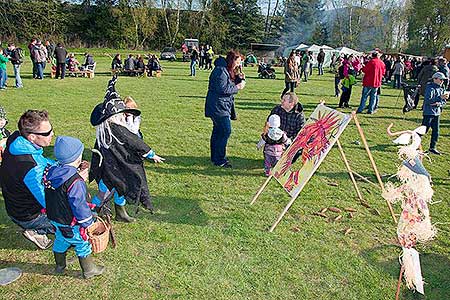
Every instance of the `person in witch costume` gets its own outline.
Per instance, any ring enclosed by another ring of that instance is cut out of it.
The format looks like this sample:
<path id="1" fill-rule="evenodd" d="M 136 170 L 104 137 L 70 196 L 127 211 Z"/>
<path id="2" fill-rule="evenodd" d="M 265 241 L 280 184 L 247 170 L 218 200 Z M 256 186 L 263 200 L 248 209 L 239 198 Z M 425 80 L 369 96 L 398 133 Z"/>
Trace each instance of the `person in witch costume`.
<path id="1" fill-rule="evenodd" d="M 117 81 L 117 75 L 114 75 L 108 85 L 103 103 L 98 104 L 91 113 L 90 122 L 96 129 L 96 138 L 89 176 L 90 181 L 95 179 L 99 187 L 99 194 L 92 198 L 92 203 L 100 207 L 102 203 L 102 199 L 106 199 L 109 194 L 114 193 L 114 201 L 117 221 L 130 222 L 135 221 L 127 213 L 124 206 L 127 200 L 132 203 L 140 203 L 152 213 L 154 209 L 148 187 L 143 163 L 145 159 L 151 159 L 158 163 L 164 161 L 163 157 L 158 156 L 145 142 L 127 128 L 126 114 L 132 114 L 138 116 L 142 113 L 138 109 L 127 108 L 115 89 L 115 85 Z"/>

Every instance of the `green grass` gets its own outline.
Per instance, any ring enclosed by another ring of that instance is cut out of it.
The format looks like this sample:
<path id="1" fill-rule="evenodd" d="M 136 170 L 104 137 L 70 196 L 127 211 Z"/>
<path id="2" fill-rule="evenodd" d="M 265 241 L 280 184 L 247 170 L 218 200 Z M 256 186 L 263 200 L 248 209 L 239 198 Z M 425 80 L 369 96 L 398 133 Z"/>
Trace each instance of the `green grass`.
<path id="1" fill-rule="evenodd" d="M 274 180 L 270 183 L 254 206 L 248 204 L 264 180 L 262 153 L 254 149 L 264 122 L 272 107 L 277 104 L 284 82 L 279 68 L 277 80 L 257 80 L 256 68 L 246 68 L 247 86 L 236 97 L 238 120 L 233 122 L 233 131 L 227 151 L 234 168 L 229 170 L 213 167 L 209 161 L 209 141 L 212 125 L 210 120 L 204 117 L 204 105 L 209 72 L 200 70 L 196 78 L 189 77 L 189 64 L 163 62 L 163 78 L 140 78 L 120 77 L 117 88 L 122 97 L 130 95 L 136 99 L 143 113 L 142 130 L 146 142 L 168 160 L 163 164 L 146 163 L 149 185 L 157 211 L 155 216 L 140 212 L 135 224 L 114 223 L 119 246 L 94 256 L 96 260 L 107 267 L 103 277 L 87 281 L 81 280 L 78 262 L 70 264 L 66 276 L 53 276 L 54 261 L 51 251 L 38 251 L 20 235 L 20 229 L 9 220 L 4 209 L 4 201 L 0 201 L 0 267 L 17 266 L 24 271 L 23 278 L 1 289 L 1 299 L 148 299 L 393 299 L 399 271 L 398 256 L 401 250 L 395 245 L 396 229 L 378 189 L 364 182 L 358 183 L 366 200 L 382 213 L 379 217 L 358 203 L 356 195 L 337 148 L 333 148 L 318 170 L 274 232 L 267 231 L 289 200 L 287 193 Z M 9 128 L 13 130 L 20 114 L 27 109 L 48 109 L 57 135 L 71 135 L 80 138 L 88 149 L 94 145 L 95 131 L 88 121 L 92 108 L 102 100 L 109 75 L 110 58 L 97 54 L 98 72 L 93 80 L 82 78 L 36 81 L 30 79 L 30 62 L 23 64 L 24 89 L 18 90 L 11 88 L 0 93 L 0 103 L 6 108 L 10 121 Z M 448 154 L 424 162 L 434 179 L 435 204 L 430 207 L 433 222 L 441 223 L 436 240 L 419 247 L 427 299 L 450 299 L 450 243 L 448 226 L 450 181 L 449 177 L 450 121 L 445 110 L 441 123 L 441 135 L 438 147 Z M 358 115 L 381 174 L 394 174 L 398 164 L 395 147 L 385 132 L 389 122 L 395 122 L 394 130 L 413 129 L 421 122 L 421 114 L 417 111 L 402 116 L 402 96 L 399 91 L 386 87 L 381 98 L 381 107 L 376 115 Z M 330 106 L 336 108 L 338 100 L 334 96 L 333 74 L 327 74 L 319 78 L 315 75 L 297 90 L 308 116 L 321 99 Z M 340 138 L 353 169 L 375 181 L 364 147 L 353 142 L 360 140 L 355 125 L 351 123 Z M 333 224 L 311 214 L 326 206 L 353 207 L 358 210 L 353 219 L 345 218 Z M 353 91 L 351 105 L 356 108 L 362 90 L 359 84 Z M 423 299 L 407 289 L 402 284 L 402 299 Z M 430 140 L 427 135 L 423 142 L 425 150 Z M 347 227 L 353 228 L 349 235 L 342 234 Z M 400 209 L 396 204 L 393 209 L 398 213 Z M 91 193 L 97 189 L 90 184 Z M 8 84 L 14 85 L 11 76 Z"/>

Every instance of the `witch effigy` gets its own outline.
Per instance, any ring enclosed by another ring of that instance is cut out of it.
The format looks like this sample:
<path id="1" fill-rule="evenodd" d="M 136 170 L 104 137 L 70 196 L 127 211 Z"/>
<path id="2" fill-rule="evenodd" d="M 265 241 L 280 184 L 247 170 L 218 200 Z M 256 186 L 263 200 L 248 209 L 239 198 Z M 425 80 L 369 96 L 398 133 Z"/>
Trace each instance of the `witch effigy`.
<path id="1" fill-rule="evenodd" d="M 127 107 L 115 89 L 115 85 L 117 81 L 117 75 L 114 75 L 108 84 L 103 103 L 98 104 L 91 113 L 90 121 L 96 130 L 96 140 L 93 152 L 89 177 L 89 181 L 96 180 L 100 192 L 92 199 L 92 203 L 100 207 L 109 196 L 114 197 L 114 203 L 117 221 L 130 222 L 134 221 L 125 210 L 126 201 L 137 205 L 141 204 L 153 214 L 154 209 L 148 187 L 144 166 L 144 159 L 150 159 L 156 162 L 162 162 L 164 159 L 156 154 L 142 139 L 127 128 L 126 113 L 138 116 L 142 113 L 138 110 Z"/>
<path id="2" fill-rule="evenodd" d="M 400 182 L 399 186 L 389 183 L 386 184 L 386 190 L 382 196 L 387 200 L 393 203 L 397 202 L 401 202 L 402 210 L 398 224 L 397 230 L 398 240 L 402 248 L 402 253 L 400 257 L 400 262 L 404 271 L 404 277 L 408 288 L 417 290 L 419 293 L 424 294 L 423 282 L 419 257 L 419 254 L 415 247 L 417 243 L 423 243 L 432 240 L 436 234 L 436 228 L 431 224 L 431 220 L 428 205 L 432 201 L 433 191 L 431 184 L 431 177 L 423 165 L 422 160 L 423 154 L 420 150 L 421 138 L 426 132 L 426 126 L 421 126 L 411 132 L 411 130 L 396 132 L 391 132 L 392 124 L 390 124 L 387 130 L 390 136 L 399 136 L 393 142 L 399 145 L 398 156 L 403 161 L 396 174 Z"/>

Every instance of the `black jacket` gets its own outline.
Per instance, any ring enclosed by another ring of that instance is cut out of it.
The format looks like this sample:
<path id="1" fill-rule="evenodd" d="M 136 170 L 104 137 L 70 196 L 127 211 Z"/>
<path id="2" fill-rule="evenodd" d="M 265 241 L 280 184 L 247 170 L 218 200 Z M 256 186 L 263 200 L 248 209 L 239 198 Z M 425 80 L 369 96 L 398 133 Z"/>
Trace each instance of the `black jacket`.
<path id="1" fill-rule="evenodd" d="M 19 51 L 21 51 L 21 49 L 19 48 L 15 48 L 10 54 L 10 62 L 14 65 L 18 65 L 22 63 L 23 62 L 21 58 L 20 59 Z"/>
<path id="2" fill-rule="evenodd" d="M 56 59 L 57 63 L 60 64 L 65 63 L 66 61 L 67 54 L 67 50 L 65 48 L 61 47 L 57 47 L 54 52 Z"/>

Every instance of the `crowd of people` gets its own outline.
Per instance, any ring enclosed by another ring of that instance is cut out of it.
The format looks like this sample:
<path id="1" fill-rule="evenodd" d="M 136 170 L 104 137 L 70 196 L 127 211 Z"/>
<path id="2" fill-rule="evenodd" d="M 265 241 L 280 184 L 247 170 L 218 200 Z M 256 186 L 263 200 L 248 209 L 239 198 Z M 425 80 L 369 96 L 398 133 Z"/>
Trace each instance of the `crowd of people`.
<path id="1" fill-rule="evenodd" d="M 132 54 L 129 54 L 127 58 L 123 62 L 121 56 L 118 52 L 114 57 L 111 63 L 111 69 L 113 73 L 119 73 L 124 74 L 130 76 L 141 76 L 145 74 L 149 77 L 153 77 L 157 73 L 162 71 L 162 68 L 158 58 L 155 54 L 150 54 L 146 55 L 147 63 L 144 62 L 144 58 L 141 54 L 137 54 L 136 57 Z"/>
<path id="2" fill-rule="evenodd" d="M 93 57 L 90 53 L 85 53 L 83 63 L 80 63 L 75 57 L 75 53 L 68 53 L 62 43 L 54 44 L 48 40 L 43 44 L 41 40 L 33 38 L 28 45 L 28 49 L 32 66 L 32 75 L 33 79 L 44 80 L 44 72 L 48 64 L 51 66 L 51 73 L 55 73 L 55 78 L 65 79 L 66 72 L 74 76 L 80 72 L 87 71 L 93 71 L 95 68 L 95 62 Z M 0 48 L 0 89 L 3 90 L 7 88 L 7 63 L 10 62 L 13 66 L 16 88 L 22 88 L 23 84 L 21 76 L 21 66 L 24 61 L 25 55 L 22 48 L 16 47 L 14 43 L 9 43 L 6 49 Z"/>
<path id="3" fill-rule="evenodd" d="M 427 131 L 431 129 L 431 140 L 428 152 L 439 155 L 440 151 L 436 147 L 439 134 L 439 117 L 449 97 L 450 85 L 449 87 L 450 63 L 443 57 L 424 59 L 399 55 L 384 55 L 377 49 L 370 53 L 361 55 L 338 55 L 334 52 L 331 57 L 330 70 L 335 73 L 334 87 L 335 97 L 339 97 L 338 108 L 350 108 L 350 103 L 352 88 L 357 82 L 357 77 L 362 76 L 362 93 L 356 113 L 361 113 L 366 110 L 368 114 L 375 114 L 379 106 L 382 84 L 389 84 L 398 89 L 403 88 L 406 80 L 415 81 L 423 99 L 423 116 L 422 125 L 426 125 Z M 321 48 L 315 59 L 311 52 L 292 50 L 288 58 L 284 60 L 285 87 L 281 93 L 282 103 L 285 95 L 289 93 L 295 95 L 295 89 L 299 87 L 303 76 L 303 82 L 307 82 L 309 77 L 312 73 L 312 65 L 317 62 L 318 75 L 323 75 L 323 68 L 325 52 Z M 280 149 L 285 149 L 291 141 L 283 137 L 277 128 L 281 128 L 282 132 L 286 133 L 286 127 L 281 117 L 281 127 L 278 119 L 272 115 L 268 118 L 266 127 L 257 148 L 265 147 L 264 153 L 272 157 L 266 159 L 265 169 L 266 175 L 270 174 L 269 170 L 278 159 L 273 160 L 273 154 L 278 153 L 275 157 L 280 157 Z M 269 138 L 268 133 L 278 132 L 276 148 L 273 148 L 274 138 Z M 418 107 L 419 96 L 414 103 L 414 109 Z M 266 145 L 268 140 L 270 146 Z M 292 114 L 296 110 L 291 110 Z"/>
<path id="4" fill-rule="evenodd" d="M 212 46 L 208 45 L 200 45 L 198 50 L 194 45 L 191 49 L 185 44 L 183 44 L 181 49 L 183 54 L 183 61 L 186 61 L 189 57 L 190 65 L 190 76 L 196 76 L 196 71 L 197 65 L 199 69 L 208 70 L 212 70 L 212 64 L 214 56 L 214 52 Z"/>

